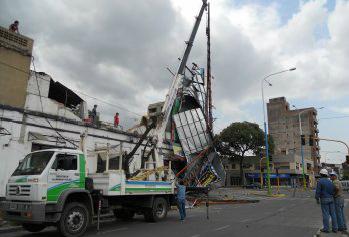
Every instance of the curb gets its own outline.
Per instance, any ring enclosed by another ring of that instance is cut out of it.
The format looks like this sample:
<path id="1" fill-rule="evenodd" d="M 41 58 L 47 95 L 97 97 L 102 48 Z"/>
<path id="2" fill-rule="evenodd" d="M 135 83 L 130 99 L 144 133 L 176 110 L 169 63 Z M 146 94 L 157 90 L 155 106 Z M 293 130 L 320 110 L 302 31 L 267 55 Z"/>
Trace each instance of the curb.
<path id="1" fill-rule="evenodd" d="M 284 194 L 271 194 L 271 195 L 260 193 L 252 193 L 252 194 L 257 196 L 272 197 L 277 198 L 286 197 L 286 195 Z"/>
<path id="2" fill-rule="evenodd" d="M 9 227 L 0 227 L 0 234 L 5 233 L 10 233 L 18 231 L 23 230 L 22 226 L 13 226 Z"/>
<path id="3" fill-rule="evenodd" d="M 208 203 L 209 205 L 222 204 L 242 204 L 257 203 L 260 201 L 258 200 L 209 200 Z M 197 204 L 198 206 L 203 205 L 207 204 L 205 200 L 200 200 Z"/>

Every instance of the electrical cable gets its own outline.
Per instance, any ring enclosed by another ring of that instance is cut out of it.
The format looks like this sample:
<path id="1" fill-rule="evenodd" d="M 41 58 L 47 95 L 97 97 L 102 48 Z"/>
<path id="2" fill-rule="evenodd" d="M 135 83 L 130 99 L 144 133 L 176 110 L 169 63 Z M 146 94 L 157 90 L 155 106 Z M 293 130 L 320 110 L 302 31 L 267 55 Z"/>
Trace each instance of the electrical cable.
<path id="1" fill-rule="evenodd" d="M 83 92 L 77 90 L 75 91 L 81 94 L 91 98 L 99 101 L 106 104 L 116 108 L 124 110 L 135 115 L 142 117 L 143 115 L 137 113 L 127 109 L 121 106 L 114 103 L 113 104 L 109 102 L 107 102 L 103 100 L 97 98 L 89 95 Z"/>
<path id="2" fill-rule="evenodd" d="M 38 80 L 36 73 L 36 69 L 34 61 L 34 57 L 32 55 L 32 62 L 34 70 L 34 73 L 38 90 L 39 96 L 41 107 L 42 113 L 44 113 L 43 105 L 41 95 L 41 93 Z M 45 119 L 49 125 L 57 134 L 58 135 L 65 141 L 69 143 L 75 147 L 73 148 L 78 148 L 78 146 L 74 143 L 66 138 L 58 132 L 56 128 L 54 128 L 48 119 L 48 118 L 45 117 Z"/>
<path id="3" fill-rule="evenodd" d="M 349 118 L 349 115 L 342 115 L 344 116 L 339 116 L 329 117 L 319 118 L 318 120 L 334 119 Z"/>

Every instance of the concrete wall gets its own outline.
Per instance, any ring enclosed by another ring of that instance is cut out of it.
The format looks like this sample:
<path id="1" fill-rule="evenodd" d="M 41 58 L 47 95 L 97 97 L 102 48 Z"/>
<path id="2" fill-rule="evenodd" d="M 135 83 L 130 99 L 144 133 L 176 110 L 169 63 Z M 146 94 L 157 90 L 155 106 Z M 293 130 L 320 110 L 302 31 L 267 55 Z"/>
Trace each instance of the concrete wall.
<path id="1" fill-rule="evenodd" d="M 27 89 L 27 96 L 25 105 L 25 109 L 35 111 L 43 112 L 49 114 L 60 116 L 77 121 L 83 121 L 80 117 L 74 114 L 72 110 L 64 106 L 64 104 L 58 102 L 49 98 L 48 99 L 51 78 L 49 75 L 42 73 L 31 71 Z M 40 89 L 41 101 L 39 95 L 38 84 Z M 41 103 L 44 105 L 41 107 Z"/>
<path id="2" fill-rule="evenodd" d="M 25 103 L 26 97 L 27 82 L 28 82 L 31 59 L 32 48 L 33 44 L 33 40 L 19 34 L 13 33 L 2 27 L 0 27 L 0 99 L 0 104 L 5 104 L 10 105 L 16 107 L 23 108 Z"/>

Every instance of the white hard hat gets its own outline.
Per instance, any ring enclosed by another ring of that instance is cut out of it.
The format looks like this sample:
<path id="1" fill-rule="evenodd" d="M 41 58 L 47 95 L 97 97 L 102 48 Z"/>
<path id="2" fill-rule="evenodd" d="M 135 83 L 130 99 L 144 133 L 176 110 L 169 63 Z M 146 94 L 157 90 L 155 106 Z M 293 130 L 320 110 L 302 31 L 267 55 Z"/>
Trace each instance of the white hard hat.
<path id="1" fill-rule="evenodd" d="M 319 173 L 324 175 L 328 176 L 328 172 L 327 169 L 321 169 Z"/>
<path id="2" fill-rule="evenodd" d="M 333 170 L 330 174 L 332 177 L 332 175 L 337 176 L 338 176 L 336 172 L 334 171 Z"/>

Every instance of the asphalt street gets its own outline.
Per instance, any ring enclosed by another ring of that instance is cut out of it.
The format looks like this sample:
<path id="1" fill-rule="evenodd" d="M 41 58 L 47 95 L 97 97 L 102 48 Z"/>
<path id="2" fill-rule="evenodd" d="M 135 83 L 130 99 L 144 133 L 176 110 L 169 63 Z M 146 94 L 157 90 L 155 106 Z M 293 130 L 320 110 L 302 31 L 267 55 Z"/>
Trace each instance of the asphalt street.
<path id="1" fill-rule="evenodd" d="M 206 219 L 206 208 L 203 207 L 187 210 L 188 216 L 184 223 L 180 223 L 177 211 L 170 211 L 166 220 L 158 223 L 148 223 L 144 221 L 142 216 L 136 216 L 134 220 L 130 222 L 110 221 L 101 224 L 101 230 L 97 233 L 95 225 L 91 226 L 85 236 L 122 236 L 129 237 L 133 236 L 146 237 L 162 236 L 171 237 L 175 237 L 179 236 L 184 237 L 227 236 L 234 237 L 252 236 L 265 237 L 263 236 L 305 237 L 314 236 L 321 226 L 321 212 L 319 207 L 313 198 L 266 198 L 261 198 L 259 203 L 245 204 L 215 205 L 209 206 L 209 220 Z M 25 231 L 21 231 L 10 233 L 2 233 L 1 237 L 28 236 L 49 236 L 53 237 L 58 235 L 53 227 L 44 231 L 34 234 Z"/>

